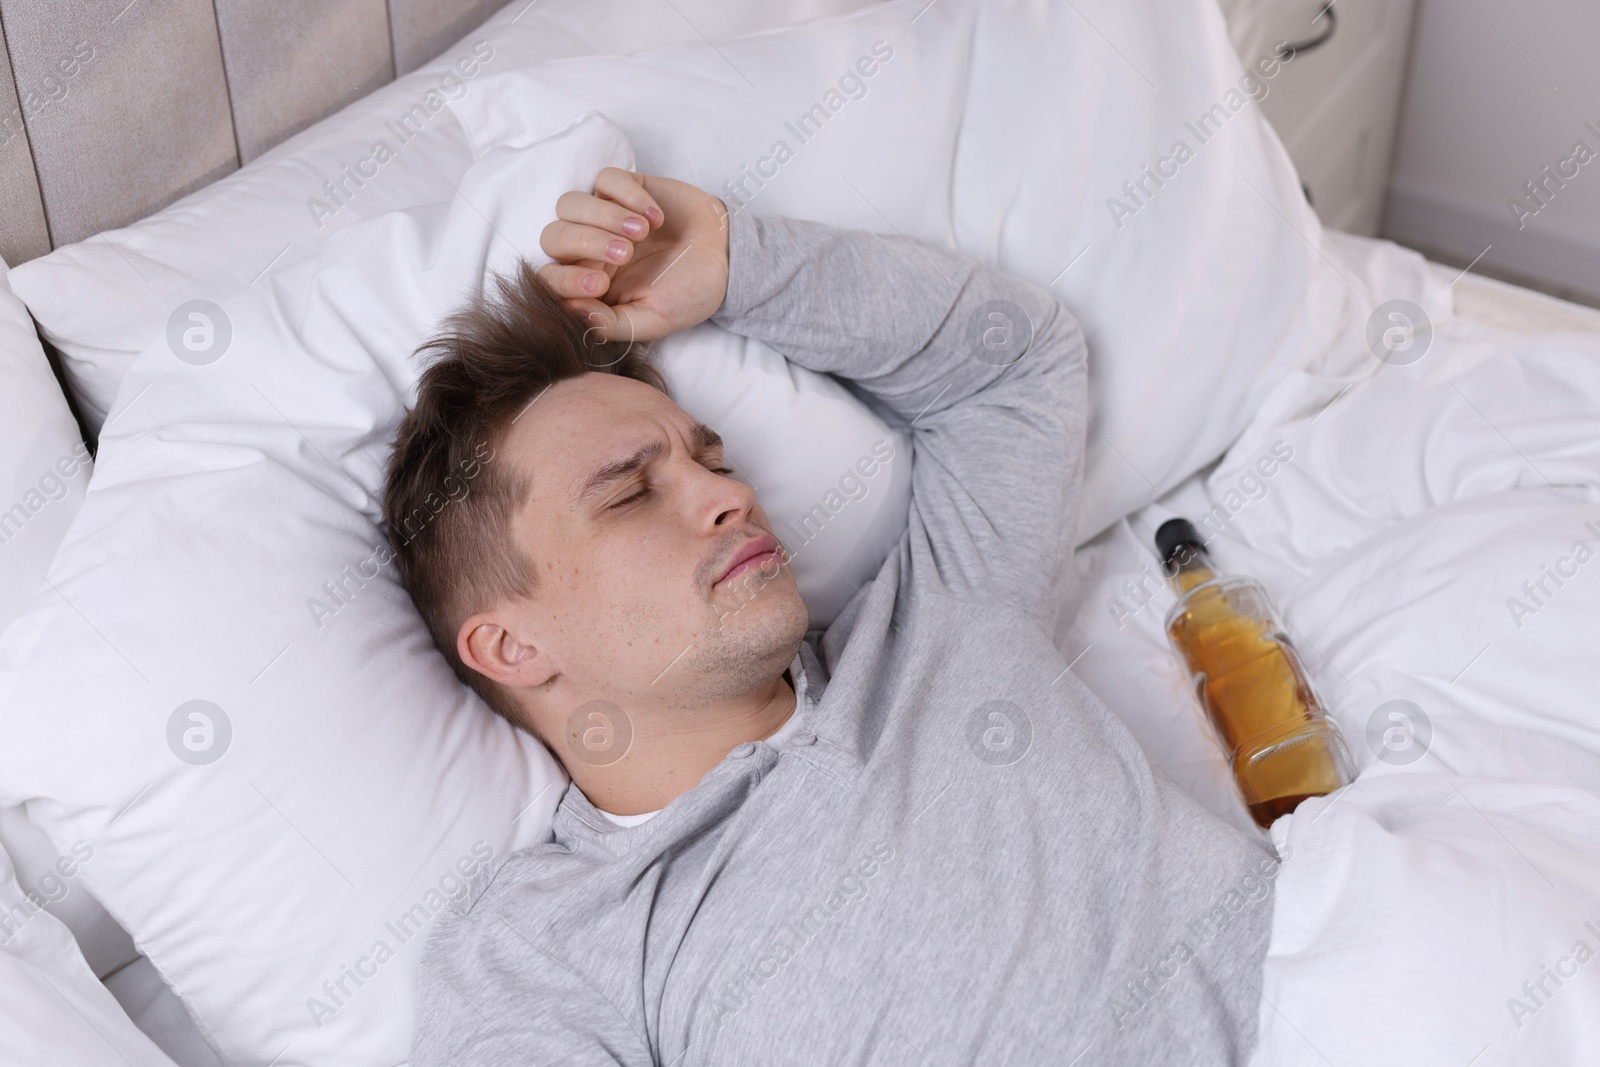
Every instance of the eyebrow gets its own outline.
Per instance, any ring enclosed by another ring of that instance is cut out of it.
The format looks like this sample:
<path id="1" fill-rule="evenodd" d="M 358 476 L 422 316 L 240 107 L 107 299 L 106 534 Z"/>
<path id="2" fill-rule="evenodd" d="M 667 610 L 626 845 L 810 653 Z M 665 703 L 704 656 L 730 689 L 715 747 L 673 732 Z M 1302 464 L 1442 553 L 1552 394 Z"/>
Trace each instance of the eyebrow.
<path id="1" fill-rule="evenodd" d="M 698 450 L 706 450 L 723 447 L 723 440 L 721 436 L 704 424 L 696 422 L 691 430 L 691 435 Z"/>
<path id="2" fill-rule="evenodd" d="M 571 510 L 577 510 L 603 490 L 634 474 L 666 451 L 666 443 L 659 438 L 640 447 L 626 457 L 610 462 L 591 472 L 582 482 L 570 501 Z M 696 422 L 689 432 L 697 452 L 723 447 L 721 436 L 702 423 Z"/>

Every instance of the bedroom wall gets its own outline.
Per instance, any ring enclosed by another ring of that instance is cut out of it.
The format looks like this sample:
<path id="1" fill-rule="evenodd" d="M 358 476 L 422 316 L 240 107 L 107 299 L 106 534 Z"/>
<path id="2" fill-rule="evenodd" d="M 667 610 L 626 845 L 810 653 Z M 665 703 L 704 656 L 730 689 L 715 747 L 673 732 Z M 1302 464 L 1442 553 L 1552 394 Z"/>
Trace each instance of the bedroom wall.
<path id="1" fill-rule="evenodd" d="M 1420 0 L 1384 224 L 1384 235 L 1464 266 L 1487 248 L 1478 269 L 1600 305 L 1600 63 L 1595 62 L 1600 33 L 1600 5 L 1584 0 Z M 1579 141 L 1587 152 L 1573 153 Z"/>

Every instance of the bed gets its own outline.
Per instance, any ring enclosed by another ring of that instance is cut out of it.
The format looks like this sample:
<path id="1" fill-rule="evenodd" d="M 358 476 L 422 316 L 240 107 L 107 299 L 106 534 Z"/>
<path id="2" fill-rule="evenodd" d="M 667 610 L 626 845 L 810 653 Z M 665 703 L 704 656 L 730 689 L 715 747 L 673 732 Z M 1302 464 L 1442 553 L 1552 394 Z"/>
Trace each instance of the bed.
<path id="1" fill-rule="evenodd" d="M 0 644 L 0 839 L 16 868 L 4 900 L 25 934 L 0 946 L 18 1006 L 0 1043 L 17 1063 L 68 1047 L 81 1063 L 395 1063 L 405 1058 L 412 949 L 428 920 L 489 858 L 540 839 L 565 779 L 547 753 L 488 714 L 438 662 L 383 556 L 375 502 L 387 433 L 414 377 L 405 358 L 433 321 L 531 246 L 555 196 L 606 163 L 687 176 L 744 206 L 946 242 L 1052 287 L 1085 321 L 1099 359 L 1091 464 L 1057 631 L 1062 654 L 1167 772 L 1218 816 L 1255 832 L 1164 642 L 1160 620 L 1173 598 L 1150 579 L 1154 528 L 1176 514 L 1203 522 L 1220 565 L 1266 583 L 1362 770 L 1354 786 L 1277 822 L 1270 835 L 1283 863 L 1254 1063 L 1516 1063 L 1569 1061 L 1600 1036 L 1595 1023 L 1600 762 L 1589 639 L 1600 586 L 1586 565 L 1600 534 L 1600 313 L 1432 263 L 1387 243 L 1321 231 L 1273 134 L 1243 100 L 1271 83 L 1272 55 L 1237 57 L 1210 3 L 1090 4 L 1044 14 L 1025 5 L 807 3 L 405 4 L 104 6 L 63 19 L 0 2 L 12 79 L 0 163 L 9 361 L 40 331 L 49 348 L 18 360 L 6 458 L 27 526 L 7 529 L 7 628 Z M 908 433 L 836 382 L 791 374 L 774 354 L 706 329 L 662 352 L 679 402 L 720 429 L 775 516 L 814 516 L 856 456 Z M 859 500 L 829 508 L 801 579 L 816 626 L 835 616 L 903 529 L 908 473 L 891 465 Z M 1022 91 L 1049 102 L 1031 120 L 1059 131 L 1053 143 L 1007 124 Z M 1221 106 L 1192 163 L 1172 150 L 1172 131 Z M 1397 307 L 1413 342 L 1402 359 L 1370 339 Z M 1255 461 L 1283 446 L 1293 456 L 1265 476 Z"/>

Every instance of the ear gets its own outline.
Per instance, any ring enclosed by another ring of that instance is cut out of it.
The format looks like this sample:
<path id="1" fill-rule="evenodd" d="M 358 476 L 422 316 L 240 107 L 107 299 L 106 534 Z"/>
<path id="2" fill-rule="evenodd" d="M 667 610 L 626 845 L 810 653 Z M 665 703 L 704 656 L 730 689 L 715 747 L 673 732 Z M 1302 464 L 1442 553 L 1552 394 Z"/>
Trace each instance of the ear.
<path id="1" fill-rule="evenodd" d="M 512 634 L 504 625 L 506 621 L 495 612 L 483 612 L 469 618 L 462 623 L 457 636 L 457 654 L 465 665 L 496 682 L 511 688 L 532 688 L 545 684 L 557 673 L 549 658 L 534 645 Z"/>

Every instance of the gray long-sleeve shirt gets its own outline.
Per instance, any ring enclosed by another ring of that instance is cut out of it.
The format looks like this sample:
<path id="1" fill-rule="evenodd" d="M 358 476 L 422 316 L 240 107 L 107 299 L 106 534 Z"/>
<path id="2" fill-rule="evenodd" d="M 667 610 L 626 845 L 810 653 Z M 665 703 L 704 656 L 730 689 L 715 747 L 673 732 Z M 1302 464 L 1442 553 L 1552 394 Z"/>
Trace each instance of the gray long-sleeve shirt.
<path id="1" fill-rule="evenodd" d="M 619 828 L 570 786 L 554 816 L 553 842 L 517 852 L 476 879 L 463 903 L 437 920 L 421 965 L 413 1067 L 531 1064 L 1140 1064 L 1242 1063 L 1253 1045 L 1276 862 L 1265 848 L 1207 814 L 1150 765 L 1123 725 L 1072 674 L 1050 638 L 1056 575 L 1069 549 L 1083 471 L 1087 361 L 1079 325 L 1046 290 L 922 244 L 741 213 L 731 218 L 729 291 L 715 322 L 775 347 L 796 364 L 852 379 L 912 424 L 910 527 L 879 573 L 824 634 L 801 647 L 812 698 L 797 706 L 798 728 L 786 744 L 744 743 L 647 823 Z"/>

